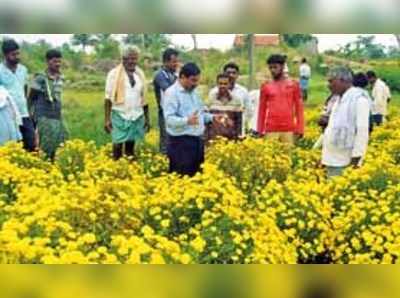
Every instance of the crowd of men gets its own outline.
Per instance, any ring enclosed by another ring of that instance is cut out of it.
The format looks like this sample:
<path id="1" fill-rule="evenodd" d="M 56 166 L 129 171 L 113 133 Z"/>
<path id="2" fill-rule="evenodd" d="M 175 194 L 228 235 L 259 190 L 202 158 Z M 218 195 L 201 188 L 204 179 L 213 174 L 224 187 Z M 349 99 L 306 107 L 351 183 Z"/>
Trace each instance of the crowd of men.
<path id="1" fill-rule="evenodd" d="M 240 137 L 253 136 L 279 141 L 291 148 L 304 134 L 304 103 L 308 98 L 311 69 L 306 59 L 301 60 L 299 81 L 288 76 L 287 57 L 281 54 L 271 55 L 266 62 L 272 79 L 262 84 L 259 90 L 249 91 L 238 83 L 240 68 L 236 63 L 227 63 L 216 77 L 216 87 L 211 89 L 205 102 L 197 90 L 201 80 L 201 70 L 197 64 L 191 62 L 181 65 L 178 51 L 169 47 L 162 54 L 163 65 L 152 80 L 158 109 L 158 121 L 160 136 L 160 152 L 168 156 L 171 172 L 192 176 L 199 172 L 204 161 L 204 134 L 212 123 L 229 128 L 236 125 L 227 115 L 227 111 L 240 113 Z M 22 141 L 25 149 L 30 152 L 40 150 L 50 159 L 54 159 L 57 149 L 69 137 L 62 115 L 62 98 L 64 78 L 61 71 L 62 53 L 54 48 L 45 54 L 47 68 L 41 73 L 36 74 L 28 85 L 28 69 L 20 63 L 20 47 L 14 40 L 5 40 L 2 45 L 4 60 L 0 67 L 0 145 L 10 141 Z M 347 67 L 335 67 L 327 76 L 331 95 L 326 102 L 319 123 L 323 132 L 315 147 L 322 147 L 322 163 L 327 169 L 328 177 L 339 175 L 349 166 L 359 167 L 366 152 L 372 127 L 383 123 L 387 114 L 387 105 L 391 97 L 389 88 L 373 71 L 355 74 Z M 136 144 L 142 140 L 150 127 L 149 108 L 146 100 L 147 82 L 144 73 L 139 66 L 140 51 L 135 45 L 122 48 L 121 62 L 107 74 L 105 88 L 105 131 L 111 135 L 114 159 L 118 160 L 123 156 L 134 156 Z M 369 83 L 372 87 L 372 98 L 367 89 Z"/>
<path id="2" fill-rule="evenodd" d="M 2 45 L 2 49 L 4 60 L 0 65 L 0 145 L 10 141 L 22 141 L 25 149 L 30 152 L 36 151 L 40 148 L 50 159 L 54 158 L 57 148 L 67 139 L 67 131 L 62 116 L 62 94 L 64 78 L 61 72 L 62 56 L 61 51 L 53 49 L 46 52 L 45 57 L 47 64 L 47 68 L 41 73 L 35 74 L 28 89 L 28 71 L 26 67 L 20 63 L 20 49 L 18 44 L 13 40 L 5 40 Z"/>

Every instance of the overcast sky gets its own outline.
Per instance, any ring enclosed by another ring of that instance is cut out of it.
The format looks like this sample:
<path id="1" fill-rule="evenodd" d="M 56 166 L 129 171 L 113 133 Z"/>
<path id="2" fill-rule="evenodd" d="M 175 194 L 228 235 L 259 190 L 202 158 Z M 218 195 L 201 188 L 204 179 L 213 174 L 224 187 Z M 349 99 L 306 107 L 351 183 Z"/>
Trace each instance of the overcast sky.
<path id="1" fill-rule="evenodd" d="M 200 48 L 216 48 L 224 50 L 230 48 L 232 45 L 235 34 L 197 34 L 198 42 Z M 313 34 L 319 38 L 319 45 L 320 51 L 324 51 L 328 49 L 336 49 L 338 47 L 356 39 L 359 34 Z M 33 41 L 43 38 L 55 45 L 60 45 L 71 38 L 71 34 L 2 34 L 4 35 L 11 36 L 19 40 L 24 39 L 24 40 Z M 173 43 L 190 48 L 193 44 L 190 34 L 172 34 L 172 39 Z M 395 45 L 397 44 L 395 38 L 390 34 L 375 34 L 377 42 L 387 46 Z"/>

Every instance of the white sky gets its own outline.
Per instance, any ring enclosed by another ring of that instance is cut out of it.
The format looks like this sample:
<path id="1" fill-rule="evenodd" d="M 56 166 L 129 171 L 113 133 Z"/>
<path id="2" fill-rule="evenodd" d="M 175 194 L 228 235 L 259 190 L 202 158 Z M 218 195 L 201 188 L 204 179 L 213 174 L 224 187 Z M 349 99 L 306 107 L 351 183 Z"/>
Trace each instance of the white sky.
<path id="1" fill-rule="evenodd" d="M 200 48 L 216 48 L 224 50 L 230 48 L 232 45 L 235 34 L 197 34 L 198 43 Z M 320 51 L 324 51 L 328 49 L 336 49 L 338 47 L 356 39 L 359 34 L 314 34 L 319 40 L 319 45 Z M 43 38 L 55 45 L 59 45 L 70 40 L 71 34 L 2 34 L 21 40 L 35 41 Z M 172 43 L 190 48 L 194 45 L 190 34 L 172 34 Z M 375 34 L 377 42 L 386 46 L 397 45 L 396 41 L 393 35 L 389 34 Z"/>

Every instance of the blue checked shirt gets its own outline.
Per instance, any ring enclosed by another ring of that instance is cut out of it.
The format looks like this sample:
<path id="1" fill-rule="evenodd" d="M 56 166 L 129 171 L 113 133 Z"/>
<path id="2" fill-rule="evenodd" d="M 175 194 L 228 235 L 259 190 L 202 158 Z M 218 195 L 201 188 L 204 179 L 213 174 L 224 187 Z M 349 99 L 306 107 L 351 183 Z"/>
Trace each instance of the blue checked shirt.
<path id="1" fill-rule="evenodd" d="M 4 63 L 0 63 L 0 85 L 4 86 L 8 91 L 14 100 L 17 106 L 18 110 L 22 117 L 28 117 L 29 115 L 28 110 L 28 106 L 26 97 L 25 92 L 25 87 L 28 81 L 28 72 L 26 67 L 20 64 L 18 64 L 17 68 L 14 74 Z"/>
<path id="2" fill-rule="evenodd" d="M 213 121 L 213 115 L 209 113 L 205 112 L 205 107 L 202 100 L 196 90 L 190 91 L 185 90 L 178 81 L 168 89 L 165 94 L 163 107 L 167 133 L 172 136 L 203 136 L 205 129 L 205 125 Z M 194 126 L 192 125 L 188 125 L 188 119 L 196 112 L 198 112 L 199 118 L 199 124 Z"/>

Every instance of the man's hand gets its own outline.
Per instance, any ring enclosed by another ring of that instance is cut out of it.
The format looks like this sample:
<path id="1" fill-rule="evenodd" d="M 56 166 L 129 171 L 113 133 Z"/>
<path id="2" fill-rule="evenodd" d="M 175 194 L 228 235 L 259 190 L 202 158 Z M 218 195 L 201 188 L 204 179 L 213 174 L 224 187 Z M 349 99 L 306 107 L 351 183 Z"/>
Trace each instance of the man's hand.
<path id="1" fill-rule="evenodd" d="M 40 146 L 39 142 L 40 144 L 39 140 L 40 139 L 39 137 L 39 133 L 38 129 L 35 129 L 34 142 L 35 151 L 39 151 L 39 144 Z"/>
<path id="2" fill-rule="evenodd" d="M 106 132 L 106 133 L 110 134 L 112 131 L 112 124 L 110 120 L 106 120 L 105 123 L 104 128 Z"/>
<path id="3" fill-rule="evenodd" d="M 360 167 L 359 163 L 360 164 L 361 157 L 353 157 L 351 160 L 351 164 L 353 167 L 354 168 L 358 168 Z"/>
<path id="4" fill-rule="evenodd" d="M 148 118 L 145 119 L 144 128 L 146 133 L 148 133 L 150 130 L 151 129 L 150 122 Z"/>
<path id="5" fill-rule="evenodd" d="M 188 118 L 187 124 L 191 126 L 195 126 L 199 125 L 199 113 L 197 110 L 193 115 Z"/>
<path id="6" fill-rule="evenodd" d="M 317 169 L 321 169 L 325 168 L 324 164 L 323 164 L 322 160 L 320 160 L 317 165 Z"/>
<path id="7" fill-rule="evenodd" d="M 298 133 L 296 133 L 295 136 L 296 139 L 299 140 L 303 139 L 304 138 L 304 134 Z"/>

